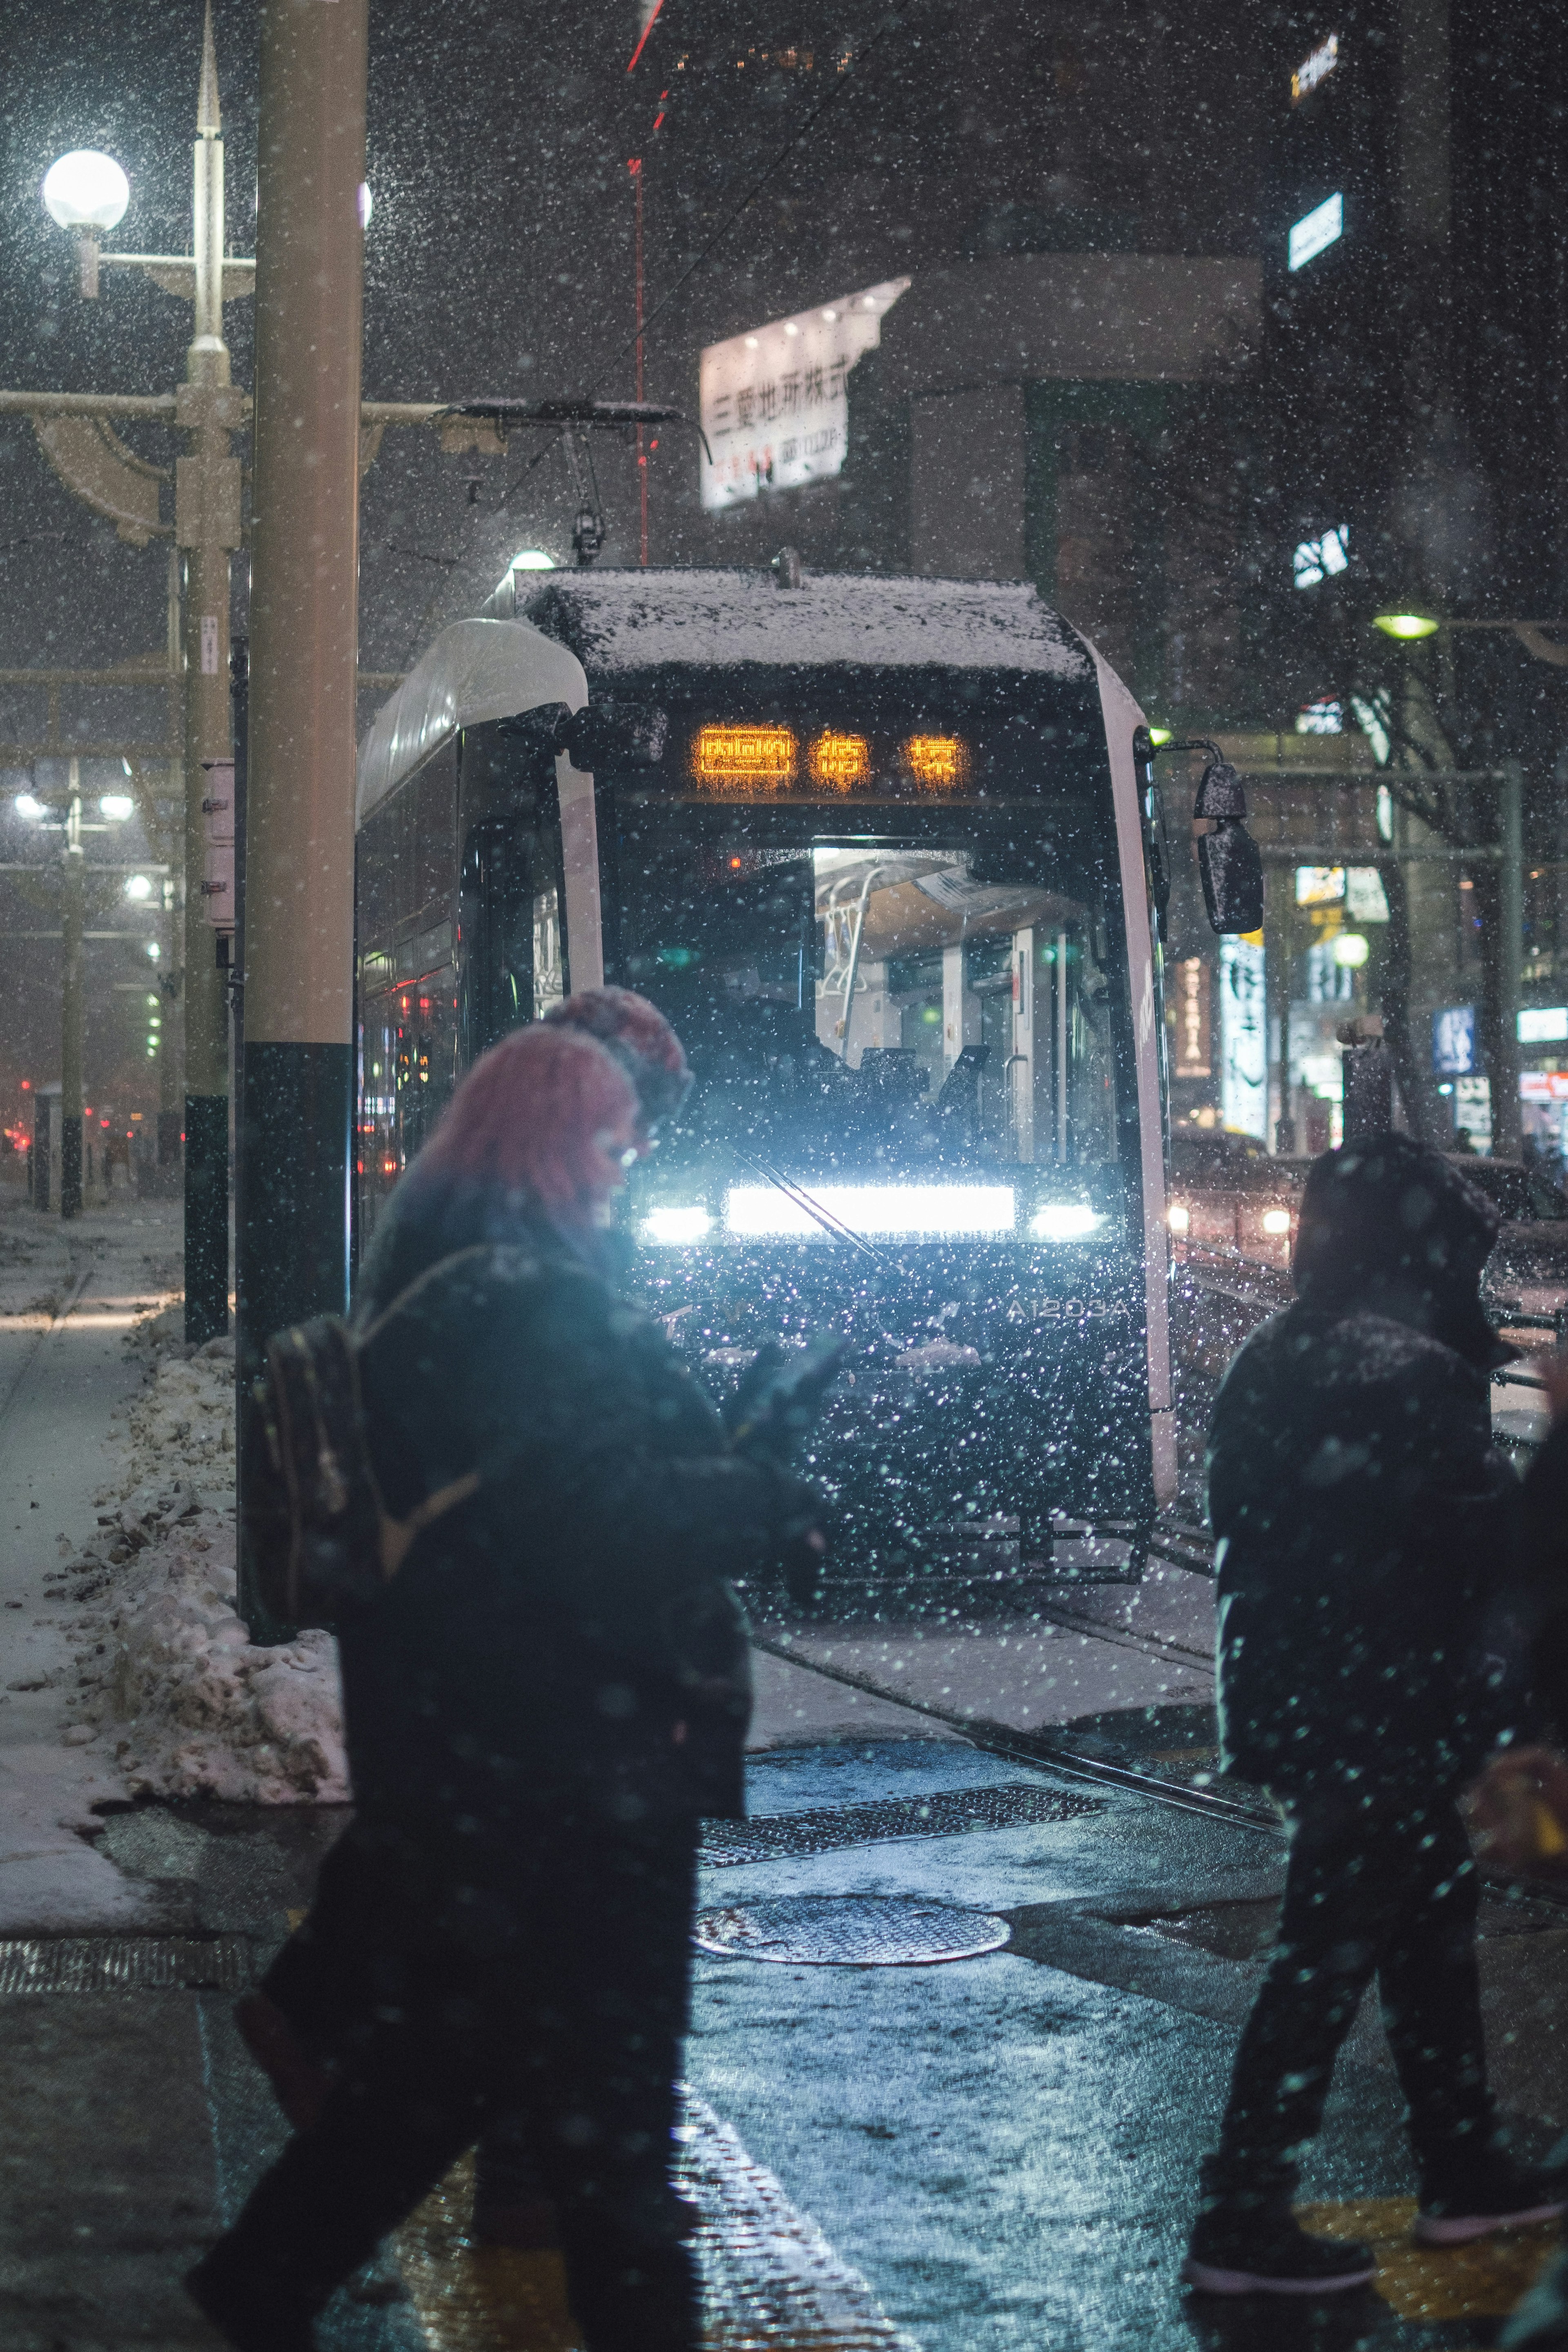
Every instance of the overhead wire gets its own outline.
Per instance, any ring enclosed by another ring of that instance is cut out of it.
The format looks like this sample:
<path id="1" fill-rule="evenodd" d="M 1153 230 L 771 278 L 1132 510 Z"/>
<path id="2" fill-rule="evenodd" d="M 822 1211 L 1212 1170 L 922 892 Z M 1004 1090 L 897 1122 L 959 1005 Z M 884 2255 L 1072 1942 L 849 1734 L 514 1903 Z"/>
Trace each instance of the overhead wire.
<path id="1" fill-rule="evenodd" d="M 792 138 L 782 147 L 641 324 L 641 328 L 604 353 L 604 365 L 635 345 L 639 331 L 644 337 L 735 226 L 778 171 L 809 136 L 816 126 L 858 79 L 858 69 L 901 20 L 901 7 L 889 11 L 873 34 L 841 68 L 838 76 L 808 113 Z"/>

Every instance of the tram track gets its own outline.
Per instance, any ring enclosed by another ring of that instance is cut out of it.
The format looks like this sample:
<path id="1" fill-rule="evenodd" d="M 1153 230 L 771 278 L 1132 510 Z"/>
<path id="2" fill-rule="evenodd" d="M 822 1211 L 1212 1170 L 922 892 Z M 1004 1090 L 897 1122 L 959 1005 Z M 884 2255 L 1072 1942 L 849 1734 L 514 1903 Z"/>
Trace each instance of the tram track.
<path id="1" fill-rule="evenodd" d="M 1279 1812 L 1260 1791 L 1247 1799 L 1172 1780 L 1132 1764 L 1090 1755 L 1069 1741 L 961 1714 L 852 1670 L 816 1660 L 787 1640 L 752 1629 L 752 1646 L 782 1660 L 870 1696 L 889 1700 L 940 1723 L 979 1751 L 1024 1767 L 1045 1768 L 1069 1780 L 1141 1796 L 1157 1804 L 1283 1842 L 1287 1832 Z M 1535 1879 L 1499 1876 L 1482 1870 L 1480 1879 L 1489 1899 L 1521 1906 L 1542 1905 L 1568 1917 L 1568 1885 Z"/>

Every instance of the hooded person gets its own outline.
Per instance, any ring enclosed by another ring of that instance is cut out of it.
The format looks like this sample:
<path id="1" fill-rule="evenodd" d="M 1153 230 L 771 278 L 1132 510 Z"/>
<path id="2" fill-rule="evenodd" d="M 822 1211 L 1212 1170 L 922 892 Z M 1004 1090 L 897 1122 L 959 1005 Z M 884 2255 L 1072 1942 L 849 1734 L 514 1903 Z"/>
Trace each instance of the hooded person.
<path id="1" fill-rule="evenodd" d="M 470 2145 L 504 2118 L 524 2116 L 542 2182 L 557 2210 L 572 2303 L 589 2352 L 697 2352 L 699 2313 L 686 2209 L 669 2184 L 680 2040 L 685 2028 L 699 1818 L 739 1814 L 749 1692 L 744 1621 L 728 1580 L 757 1570 L 817 1514 L 815 1496 L 785 1471 L 734 1453 L 710 1404 L 653 1325 L 617 1297 L 604 1270 L 612 1199 L 639 1132 L 637 1096 L 624 1070 L 596 1039 L 566 1024 L 515 1032 L 472 1067 L 403 1186 L 368 1257 L 356 1309 L 367 1439 L 388 1511 L 405 1517 L 425 1496 L 477 1467 L 478 1491 L 425 1528 L 343 1650 L 357 1836 L 374 1845 L 371 2010 L 322 2102 L 189 2283 L 201 2307 L 247 2352 L 307 2352 L 314 2315 Z"/>
<path id="2" fill-rule="evenodd" d="M 344 1833 L 323 1866 L 311 1911 L 273 1961 L 259 1987 L 239 2002 L 237 2018 L 251 2053 L 268 2073 L 290 2120 L 302 2125 L 319 2113 L 338 2066 L 363 2031 L 376 2001 L 374 1955 L 369 1940 L 377 1912 L 375 1882 L 382 1845 L 374 1822 Z M 636 1098 L 634 1143 L 639 1153 L 652 1148 L 660 1124 L 679 1112 L 692 1081 L 675 1030 L 648 1000 L 623 987 L 602 987 L 574 993 L 544 1015 L 544 1026 L 596 1039 L 630 1083 Z M 556 2220 L 518 2117 L 485 2137 L 479 2152 L 472 2229 L 481 2242 L 532 2247 L 556 2243 Z M 364 1747 L 376 1737 L 378 1711 L 357 1703 L 367 1675 L 362 1654 L 379 1639 L 380 1628 L 350 1624 L 342 1631 L 351 1767 L 356 1790 L 370 1778 Z M 399 1237 L 377 1242 L 356 1299 L 356 1320 L 372 1320 L 395 1296 L 406 1244 Z M 395 1236 L 406 1222 L 423 1223 L 418 1202 L 402 1198 L 391 1214 Z M 379 2292 L 378 2275 L 371 2273 L 365 2291 Z"/>
<path id="3" fill-rule="evenodd" d="M 677 1115 L 692 1086 L 692 1076 L 674 1029 L 649 1000 L 621 987 L 606 986 L 579 992 L 562 1000 L 544 1015 L 545 1024 L 583 1030 L 601 1043 L 625 1071 L 636 1091 L 642 1140 L 650 1142 L 661 1122 Z"/>
<path id="4" fill-rule="evenodd" d="M 1489 1202 L 1437 1153 L 1392 1132 L 1323 1155 L 1308 1173 L 1292 1269 L 1298 1300 L 1249 1338 L 1228 1370 L 1213 1414 L 1206 1471 L 1218 1589 L 1217 1676 L 1224 1769 L 1268 1790 L 1284 1811 L 1290 1842 L 1279 1941 L 1237 2053 L 1217 2150 L 1207 2161 L 1185 2274 L 1205 2292 L 1308 2294 L 1361 2285 L 1375 2272 L 1367 2248 L 1310 2239 L 1290 2217 L 1295 2153 L 1318 2129 L 1337 2051 L 1374 1975 L 1419 2173 L 1418 2241 L 1446 2245 L 1563 2210 L 1557 2188 L 1515 2163 L 1499 2141 L 1487 2084 L 1474 1946 L 1479 1882 L 1457 1800 L 1524 1707 L 1528 1639 L 1520 1597 L 1528 1495 L 1490 1440 L 1489 1371 L 1512 1353 L 1496 1339 L 1480 1303 L 1480 1277 L 1499 1222 Z"/>

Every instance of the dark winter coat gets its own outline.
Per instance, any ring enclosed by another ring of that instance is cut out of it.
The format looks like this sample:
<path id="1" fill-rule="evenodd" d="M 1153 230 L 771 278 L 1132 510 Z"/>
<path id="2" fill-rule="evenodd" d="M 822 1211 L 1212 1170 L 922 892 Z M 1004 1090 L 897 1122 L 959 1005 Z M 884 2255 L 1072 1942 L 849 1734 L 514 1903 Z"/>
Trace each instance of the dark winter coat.
<path id="1" fill-rule="evenodd" d="M 384 1597 L 341 1632 L 349 1749 L 356 1801 L 381 1813 L 503 1846 L 540 1815 L 624 1825 L 742 1811 L 742 1750 L 751 1706 L 745 1621 L 728 1580 L 761 1565 L 800 1493 L 792 1480 L 734 1455 L 713 1409 L 652 1323 L 616 1297 L 595 1263 L 545 1223 L 512 1221 L 487 1245 L 448 1265 L 447 1253 L 484 1235 L 470 1221 L 405 1215 L 379 1239 L 355 1309 L 367 1325 L 427 1265 L 437 1269 L 368 1341 L 361 1363 L 376 1475 L 394 1516 L 476 1465 L 486 1474 L 480 1490 L 418 1538 Z"/>
<path id="2" fill-rule="evenodd" d="M 1226 1768 L 1248 1780 L 1290 1790 L 1331 1781 L 1461 1782 L 1481 1765 L 1519 1695 L 1501 1625 L 1489 1627 L 1489 1612 L 1519 1555 L 1521 1483 L 1490 1443 L 1489 1378 L 1445 1345 L 1398 1322 L 1368 1313 L 1326 1313 L 1298 1302 L 1251 1337 L 1232 1366 L 1216 1404 L 1210 1437 L 1209 1513 L 1218 1544 L 1220 1721 Z"/>
<path id="3" fill-rule="evenodd" d="M 1553 1437 L 1525 1487 L 1490 1442 L 1489 1366 L 1512 1352 L 1497 1345 L 1479 1307 L 1479 1279 L 1497 1222 L 1489 1206 L 1435 1155 L 1398 1136 L 1324 1156 L 1309 1176 L 1294 1274 L 1301 1299 L 1251 1337 L 1230 1369 L 1216 1403 L 1210 1436 L 1208 1501 L 1217 1549 L 1219 1706 L 1225 1769 L 1286 1792 L 1334 1784 L 1366 1789 L 1458 1787 L 1479 1769 L 1501 1732 L 1525 1721 L 1532 1614 L 1539 1616 L 1540 1559 L 1528 1541 L 1527 1519 L 1543 1523 L 1542 1496 L 1560 1489 L 1564 1438 Z"/>

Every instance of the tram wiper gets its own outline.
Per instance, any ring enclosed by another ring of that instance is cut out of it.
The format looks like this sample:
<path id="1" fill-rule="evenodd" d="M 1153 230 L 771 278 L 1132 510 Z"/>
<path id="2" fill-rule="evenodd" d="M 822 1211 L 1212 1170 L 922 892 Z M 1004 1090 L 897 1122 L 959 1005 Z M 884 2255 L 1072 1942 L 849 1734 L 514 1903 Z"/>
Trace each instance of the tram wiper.
<path id="1" fill-rule="evenodd" d="M 802 1210 L 832 1237 L 845 1240 L 879 1263 L 883 1254 L 798 1184 L 771 1164 L 744 1154 L 739 1154 L 744 1163 L 764 1177 L 795 1205 Z"/>

